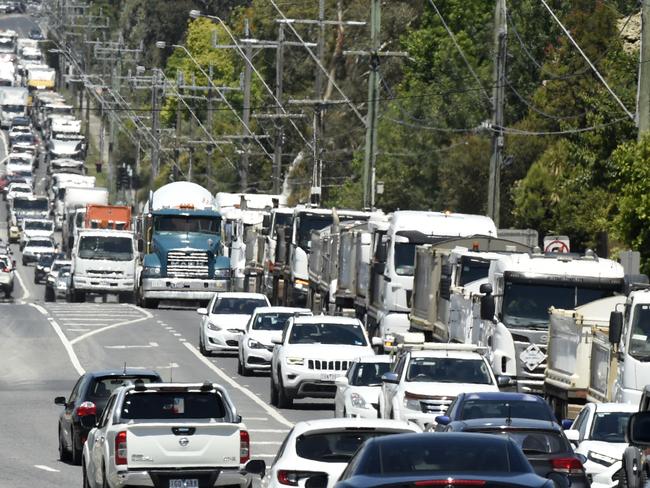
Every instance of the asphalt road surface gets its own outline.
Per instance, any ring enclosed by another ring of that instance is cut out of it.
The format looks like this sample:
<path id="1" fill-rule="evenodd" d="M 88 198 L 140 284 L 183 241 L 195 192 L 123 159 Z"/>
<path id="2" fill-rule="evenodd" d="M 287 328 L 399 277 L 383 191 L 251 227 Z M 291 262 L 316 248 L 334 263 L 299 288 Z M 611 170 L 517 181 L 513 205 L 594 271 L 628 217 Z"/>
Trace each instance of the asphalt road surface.
<path id="1" fill-rule="evenodd" d="M 54 396 L 68 395 L 79 375 L 86 371 L 127 366 L 157 369 L 166 381 L 199 382 L 207 380 L 224 385 L 228 390 L 251 435 L 252 458 L 264 459 L 269 465 L 288 431 L 296 421 L 333 417 L 333 401 L 298 400 L 293 409 L 279 410 L 269 405 L 269 380 L 267 374 L 244 378 L 236 374 L 237 357 L 203 357 L 197 349 L 199 320 L 194 304 L 188 304 L 186 308 L 170 307 L 154 310 L 140 309 L 134 305 L 98 302 L 78 304 L 44 302 L 44 287 L 33 283 L 33 266 L 23 267 L 19 250 L 16 244 L 13 251 L 17 262 L 16 286 L 13 299 L 0 301 L 0 488 L 17 488 L 82 487 L 81 468 L 59 461 L 57 447 L 57 419 L 61 408 L 53 403 Z M 34 26 L 33 20 L 24 16 L 0 17 L 0 29 L 15 29 L 23 36 Z M 0 237 L 6 241 L 6 205 L 0 201 Z M 44 193 L 45 169 L 41 167 L 37 179 L 37 192 Z M 4 135 L 0 139 L 0 160 L 7 153 Z"/>

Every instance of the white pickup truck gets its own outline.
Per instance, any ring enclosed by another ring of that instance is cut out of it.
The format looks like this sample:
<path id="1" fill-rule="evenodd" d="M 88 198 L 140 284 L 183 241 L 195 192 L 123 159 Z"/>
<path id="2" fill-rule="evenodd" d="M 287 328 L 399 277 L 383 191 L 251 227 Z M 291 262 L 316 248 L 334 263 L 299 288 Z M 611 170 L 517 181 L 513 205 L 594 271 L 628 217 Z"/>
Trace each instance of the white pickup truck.
<path id="1" fill-rule="evenodd" d="M 98 421 L 92 416 L 84 417 L 85 424 L 94 425 L 83 448 L 82 466 L 84 488 L 141 486 L 179 488 L 219 487 L 224 486 L 245 488 L 252 484 L 253 476 L 264 476 L 266 467 L 264 461 L 256 460 L 250 461 L 250 441 L 248 432 L 224 388 L 207 382 L 202 384 L 157 383 L 152 384 L 138 383 L 116 389 L 110 398 L 104 411 Z"/>

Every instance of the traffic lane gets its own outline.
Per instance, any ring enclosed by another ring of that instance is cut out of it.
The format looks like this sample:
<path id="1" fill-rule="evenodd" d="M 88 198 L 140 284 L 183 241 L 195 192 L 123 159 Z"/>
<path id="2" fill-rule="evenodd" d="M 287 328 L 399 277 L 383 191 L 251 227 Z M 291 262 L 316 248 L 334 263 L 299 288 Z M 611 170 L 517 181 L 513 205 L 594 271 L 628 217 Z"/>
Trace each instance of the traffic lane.
<path id="1" fill-rule="evenodd" d="M 29 31 L 38 26 L 35 21 L 28 16 L 21 14 L 13 14 L 9 15 L 0 16 L 0 30 L 5 30 L 7 29 L 16 31 L 19 37 L 28 37 Z"/>
<path id="2" fill-rule="evenodd" d="M 82 482 L 78 467 L 58 461 L 57 422 L 60 407 L 53 404 L 53 399 L 62 392 L 69 393 L 78 377 L 54 331 L 44 316 L 29 305 L 5 304 L 0 306 L 0 407 L 0 428 L 4 442 L 0 443 L 0 469 L 2 485 L 17 488 L 77 486 Z"/>
<path id="3" fill-rule="evenodd" d="M 242 377 L 237 374 L 237 354 L 220 354 L 211 356 L 209 359 L 227 375 L 268 403 L 270 399 L 270 382 L 269 375 L 265 373 L 259 373 L 249 377 Z M 277 409 L 281 414 L 293 423 L 300 421 L 327 418 L 333 417 L 334 404 L 332 399 L 309 399 L 294 400 L 294 407 L 289 409 Z M 193 346 L 198 348 L 198 343 L 200 319 L 196 313 L 195 309 L 189 310 L 158 309 L 153 312 L 155 316 L 165 321 L 190 341 Z"/>

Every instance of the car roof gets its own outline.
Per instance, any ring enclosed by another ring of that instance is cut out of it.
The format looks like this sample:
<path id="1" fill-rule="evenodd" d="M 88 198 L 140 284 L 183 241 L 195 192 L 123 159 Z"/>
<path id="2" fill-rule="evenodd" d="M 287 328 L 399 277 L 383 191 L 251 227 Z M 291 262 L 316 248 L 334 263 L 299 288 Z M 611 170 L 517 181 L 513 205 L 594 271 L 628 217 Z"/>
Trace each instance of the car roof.
<path id="1" fill-rule="evenodd" d="M 317 315 L 315 316 L 305 316 L 297 317 L 293 319 L 294 324 L 318 324 L 325 323 L 338 324 L 355 325 L 359 325 L 360 323 L 358 319 L 350 317 L 337 316 L 321 315 Z"/>
<path id="2" fill-rule="evenodd" d="M 293 307 L 273 306 L 269 306 L 267 307 L 257 307 L 255 310 L 255 314 L 268 313 L 307 313 L 312 314 L 311 310 L 304 308 Z"/>
<path id="3" fill-rule="evenodd" d="M 468 393 L 464 395 L 464 400 L 486 400 L 495 401 L 499 400 L 508 401 L 518 401 L 536 403 L 547 403 L 539 396 L 530 394 L 514 392 L 477 392 L 473 393 Z"/>
<path id="4" fill-rule="evenodd" d="M 464 425 L 468 430 L 479 429 L 520 430 L 524 429 L 529 430 L 538 430 L 553 431 L 559 433 L 563 430 L 560 425 L 552 421 L 548 420 L 513 418 L 485 418 L 481 419 L 470 419 L 457 422 Z"/>
<path id="5" fill-rule="evenodd" d="M 263 294 L 258 293 L 238 292 L 216 292 L 217 297 L 232 298 L 239 298 L 243 299 L 248 298 L 262 299 L 267 300 L 267 297 Z"/>
<path id="6" fill-rule="evenodd" d="M 494 446 L 500 444 L 506 445 L 511 442 L 506 436 L 499 436 L 491 434 L 477 433 L 443 432 L 425 432 L 423 433 L 410 433 L 398 434 L 390 436 L 376 437 L 366 442 L 368 443 L 372 442 L 378 444 L 391 443 L 407 445 L 420 440 L 425 440 L 433 442 L 447 443 L 460 441 L 469 445 L 475 444 L 478 441 L 490 443 Z"/>
<path id="7" fill-rule="evenodd" d="M 85 373 L 88 377 L 97 378 L 104 377 L 135 376 L 155 376 L 160 377 L 159 373 L 154 370 L 150 369 L 131 368 L 127 367 L 127 368 L 118 369 L 114 369 L 98 370 Z"/>
<path id="8" fill-rule="evenodd" d="M 411 423 L 389 419 L 375 419 L 353 418 L 331 418 L 329 419 L 321 419 L 298 422 L 294 425 L 293 431 L 293 435 L 296 436 L 308 433 L 314 431 L 346 429 L 373 428 L 397 428 L 419 433 L 421 429 L 416 425 Z"/>
<path id="9" fill-rule="evenodd" d="M 442 350 L 411 350 L 410 353 L 412 358 L 441 358 L 441 357 L 458 359 L 479 360 L 483 360 L 483 356 L 477 352 L 473 351 L 451 350 L 440 349 Z"/>
<path id="10" fill-rule="evenodd" d="M 592 403 L 595 407 L 595 411 L 598 413 L 605 413 L 628 412 L 637 412 L 639 408 L 637 404 L 617 403 L 609 402 L 611 403 Z"/>
<path id="11" fill-rule="evenodd" d="M 385 354 L 381 355 L 359 357 L 353 362 L 362 363 L 368 363 L 372 364 L 379 363 L 392 363 L 394 358 L 393 356 Z"/>

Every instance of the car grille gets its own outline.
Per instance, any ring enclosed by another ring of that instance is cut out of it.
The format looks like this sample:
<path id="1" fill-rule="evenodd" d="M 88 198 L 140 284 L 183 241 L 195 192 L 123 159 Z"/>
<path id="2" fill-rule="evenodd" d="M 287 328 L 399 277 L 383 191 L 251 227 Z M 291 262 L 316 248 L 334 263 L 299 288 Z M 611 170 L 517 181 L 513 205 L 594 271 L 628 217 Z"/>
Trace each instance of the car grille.
<path id="1" fill-rule="evenodd" d="M 349 367 L 349 361 L 335 360 L 308 360 L 308 368 L 315 370 L 326 370 L 343 371 L 347 371 Z"/>
<path id="2" fill-rule="evenodd" d="M 188 251 L 174 250 L 168 252 L 167 259 L 167 272 L 170 277 L 185 278 L 193 278 L 204 279 L 209 277 L 209 264 L 208 253 L 203 251 Z"/>
<path id="3" fill-rule="evenodd" d="M 450 405 L 454 399 L 454 397 L 444 396 L 435 396 L 420 400 L 420 407 L 422 412 L 428 414 L 432 414 L 441 415 L 445 413 Z"/>

